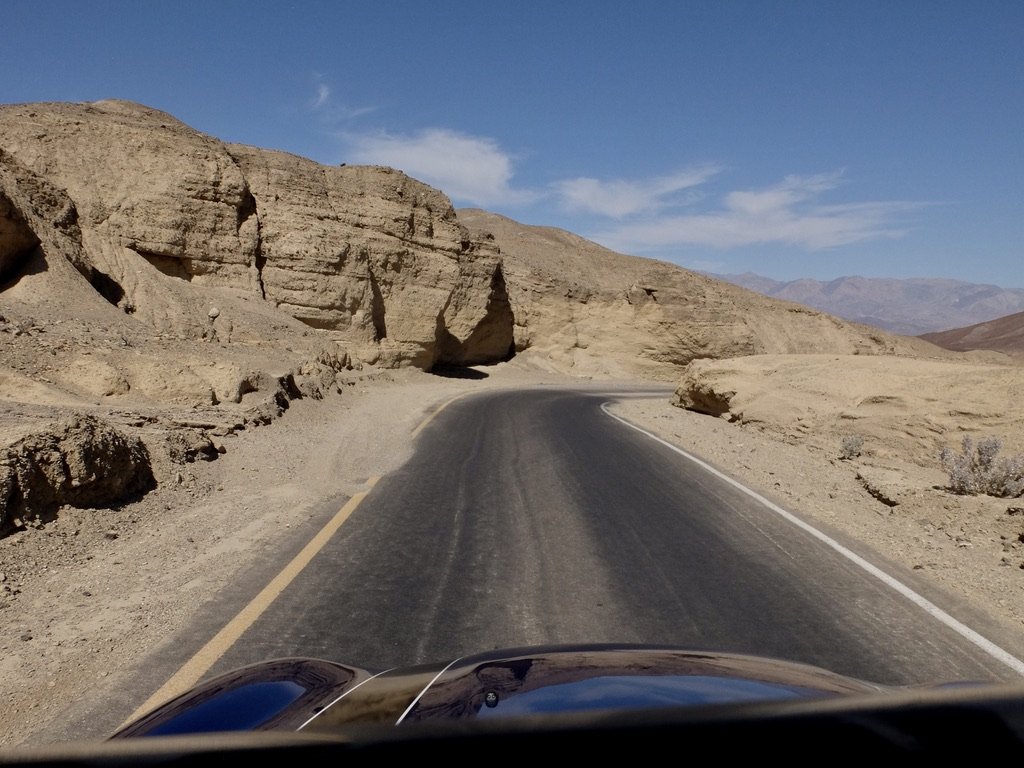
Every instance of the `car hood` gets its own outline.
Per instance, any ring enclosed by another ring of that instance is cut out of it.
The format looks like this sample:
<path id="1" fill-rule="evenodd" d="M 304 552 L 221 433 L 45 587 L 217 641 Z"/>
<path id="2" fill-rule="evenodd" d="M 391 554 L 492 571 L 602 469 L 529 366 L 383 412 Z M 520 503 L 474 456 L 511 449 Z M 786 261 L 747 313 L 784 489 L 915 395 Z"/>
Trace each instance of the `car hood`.
<path id="1" fill-rule="evenodd" d="M 334 734 L 353 726 L 465 721 L 498 721 L 533 716 L 709 707 L 747 703 L 856 696 L 895 690 L 811 666 L 747 655 L 699 652 L 669 646 L 549 646 L 499 650 L 439 663 L 374 671 L 326 660 L 306 658 L 276 659 L 244 667 L 208 680 L 119 730 L 112 739 L 211 732 L 271 730 Z"/>

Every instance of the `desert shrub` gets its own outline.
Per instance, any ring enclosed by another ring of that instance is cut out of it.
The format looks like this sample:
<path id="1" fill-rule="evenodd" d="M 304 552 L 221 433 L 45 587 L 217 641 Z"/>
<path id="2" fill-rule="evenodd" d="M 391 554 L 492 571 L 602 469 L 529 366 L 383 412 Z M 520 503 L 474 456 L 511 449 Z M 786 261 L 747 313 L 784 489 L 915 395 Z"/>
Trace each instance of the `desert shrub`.
<path id="1" fill-rule="evenodd" d="M 863 438 L 858 435 L 843 436 L 840 447 L 839 458 L 843 460 L 848 460 L 860 456 L 863 448 Z"/>
<path id="2" fill-rule="evenodd" d="M 982 438 L 976 445 L 970 437 L 964 436 L 961 451 L 957 453 L 946 447 L 939 456 L 943 466 L 949 474 L 949 489 L 955 493 L 967 495 L 985 494 L 998 497 L 1016 497 L 1024 495 L 1024 454 L 1008 458 L 999 458 L 998 454 L 1002 447 L 1002 441 L 994 437 Z"/>

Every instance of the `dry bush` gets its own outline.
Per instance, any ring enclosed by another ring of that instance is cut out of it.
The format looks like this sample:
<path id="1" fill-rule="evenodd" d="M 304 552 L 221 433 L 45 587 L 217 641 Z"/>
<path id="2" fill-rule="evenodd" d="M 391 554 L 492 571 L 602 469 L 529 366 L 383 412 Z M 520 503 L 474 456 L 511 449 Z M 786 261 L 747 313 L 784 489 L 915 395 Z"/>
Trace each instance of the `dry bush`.
<path id="1" fill-rule="evenodd" d="M 848 460 L 860 456 L 863 448 L 863 438 L 858 435 L 849 435 L 842 438 L 839 455 L 840 460 Z"/>
<path id="2" fill-rule="evenodd" d="M 999 458 L 998 454 L 1002 447 L 1002 441 L 994 437 L 983 438 L 975 445 L 970 437 L 964 436 L 960 454 L 946 447 L 939 456 L 943 467 L 949 474 L 949 489 L 957 494 L 970 495 L 985 494 L 998 497 L 1016 497 L 1024 495 L 1024 454 L 1008 458 Z"/>

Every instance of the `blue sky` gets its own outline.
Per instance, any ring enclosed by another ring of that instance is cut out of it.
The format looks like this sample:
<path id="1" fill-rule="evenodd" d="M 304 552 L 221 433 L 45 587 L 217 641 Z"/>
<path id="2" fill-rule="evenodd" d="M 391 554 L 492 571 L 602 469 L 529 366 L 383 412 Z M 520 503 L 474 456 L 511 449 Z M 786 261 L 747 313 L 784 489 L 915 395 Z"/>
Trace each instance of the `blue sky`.
<path id="1" fill-rule="evenodd" d="M 719 273 L 751 271 L 780 280 L 841 277 L 943 277 L 1024 289 L 1024 1 L 705 2 L 449 1 L 221 2 L 3 0 L 0 103 L 129 99 L 169 112 L 196 129 L 229 141 L 285 150 L 325 163 L 376 163 L 394 166 L 445 191 L 457 207 L 481 207 L 527 223 L 565 228 L 617 250 Z"/>

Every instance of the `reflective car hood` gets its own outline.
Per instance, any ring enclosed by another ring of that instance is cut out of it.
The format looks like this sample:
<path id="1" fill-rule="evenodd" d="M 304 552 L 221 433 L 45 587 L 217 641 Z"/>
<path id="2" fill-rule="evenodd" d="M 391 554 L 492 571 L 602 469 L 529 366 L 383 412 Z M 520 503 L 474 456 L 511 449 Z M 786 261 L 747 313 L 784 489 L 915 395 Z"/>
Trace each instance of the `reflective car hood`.
<path id="1" fill-rule="evenodd" d="M 495 651 L 443 663 L 393 669 L 377 673 L 344 664 L 309 658 L 277 659 L 241 668 L 207 681 L 119 730 L 112 738 L 231 731 L 278 730 L 336 734 L 351 726 L 486 720 L 556 714 L 710 706 L 741 703 L 836 697 L 876 693 L 890 689 L 810 666 L 746 655 L 697 652 L 673 647 L 592 645 L 588 646 L 547 646 Z"/>

